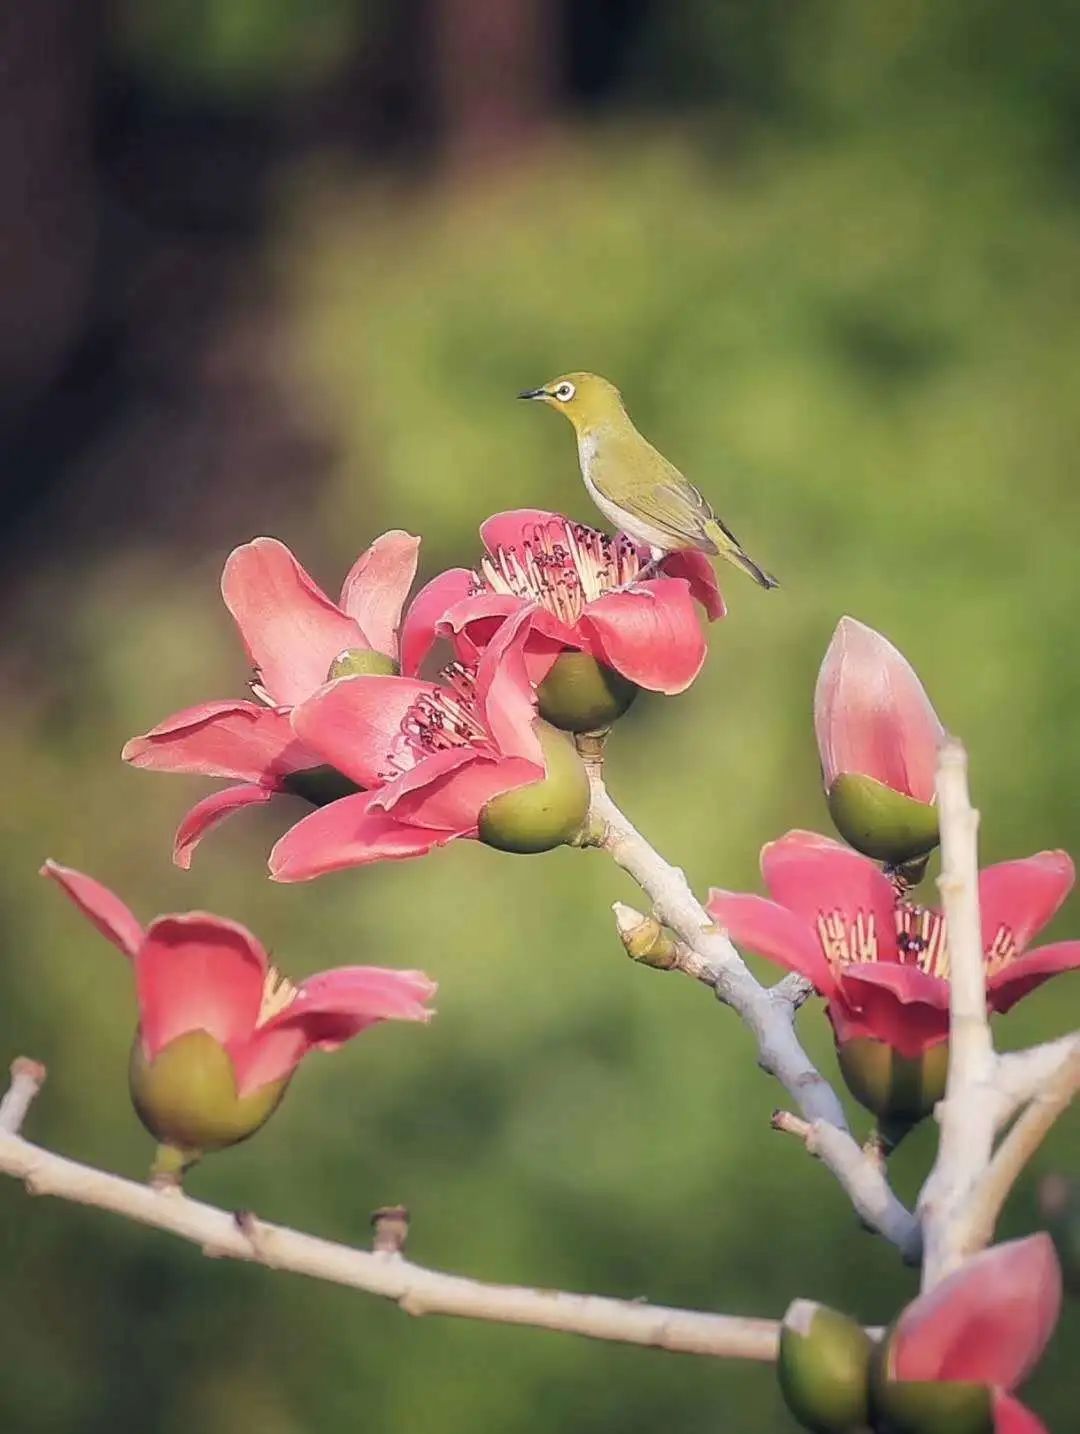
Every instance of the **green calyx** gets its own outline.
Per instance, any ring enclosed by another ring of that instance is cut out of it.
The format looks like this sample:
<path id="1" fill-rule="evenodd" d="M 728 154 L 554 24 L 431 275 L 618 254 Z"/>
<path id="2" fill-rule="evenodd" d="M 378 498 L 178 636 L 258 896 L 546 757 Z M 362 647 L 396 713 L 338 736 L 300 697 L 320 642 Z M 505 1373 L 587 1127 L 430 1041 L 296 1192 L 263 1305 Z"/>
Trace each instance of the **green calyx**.
<path id="1" fill-rule="evenodd" d="M 929 1114 L 944 1095 L 948 1062 L 948 1043 L 944 1041 L 930 1047 L 915 1058 L 904 1057 L 885 1042 L 868 1037 L 860 1037 L 845 1042 L 837 1047 L 838 1061 L 847 1087 L 856 1100 L 877 1117 L 880 1136 L 886 1152 L 895 1147 L 905 1134 Z"/>
<path id="2" fill-rule="evenodd" d="M 563 651 L 537 689 L 538 707 L 541 717 L 559 729 L 572 732 L 593 731 L 608 727 L 626 712 L 640 691 L 640 687 L 585 652 Z"/>
<path id="3" fill-rule="evenodd" d="M 263 1125 L 278 1105 L 290 1080 L 288 1076 L 262 1086 L 244 1096 L 237 1096 L 234 1069 L 228 1053 L 215 1038 L 204 1031 L 191 1031 L 174 1039 L 151 1060 L 146 1057 L 140 1034 L 136 1034 L 129 1066 L 129 1085 L 134 1108 L 144 1126 L 161 1144 L 184 1157 L 175 1156 L 178 1171 L 198 1158 L 201 1153 L 221 1149 L 246 1139 Z M 159 1154 L 159 1163 L 167 1157 Z"/>
<path id="4" fill-rule="evenodd" d="M 319 808 L 345 796 L 356 794 L 363 789 L 335 768 L 327 764 L 290 773 L 284 777 L 282 784 L 288 792 L 309 802 Z"/>
<path id="5" fill-rule="evenodd" d="M 994 1426 L 991 1392 L 986 1385 L 959 1381 L 910 1381 L 893 1379 L 890 1374 L 892 1332 L 890 1328 L 874 1353 L 870 1371 L 870 1398 L 874 1429 L 885 1434 L 992 1434 Z"/>
<path id="6" fill-rule="evenodd" d="M 545 722 L 537 721 L 536 728 L 547 771 L 546 777 L 528 785 L 501 794 L 488 801 L 481 811 L 478 826 L 479 840 L 502 851 L 526 854 L 545 852 L 569 841 L 579 833 L 587 815 L 590 793 L 585 767 L 570 738 Z"/>
<path id="7" fill-rule="evenodd" d="M 343 677 L 358 675 L 398 675 L 400 671 L 398 663 L 387 655 L 373 649 L 349 648 L 339 653 L 330 666 L 327 677 L 328 681 Z"/>
<path id="8" fill-rule="evenodd" d="M 869 1372 L 874 1343 L 858 1323 L 836 1310 L 805 1300 L 797 1300 L 788 1308 L 781 1330 L 777 1369 L 779 1385 L 787 1407 L 804 1428 L 822 1434 L 842 1434 L 846 1431 L 864 1430 L 868 1425 Z"/>
<path id="9" fill-rule="evenodd" d="M 865 855 L 893 866 L 899 866 L 925 856 L 937 846 L 939 841 L 938 812 L 933 804 L 920 802 L 866 775 L 855 773 L 843 773 L 835 779 L 827 794 L 829 811 L 836 828 L 850 845 Z"/>

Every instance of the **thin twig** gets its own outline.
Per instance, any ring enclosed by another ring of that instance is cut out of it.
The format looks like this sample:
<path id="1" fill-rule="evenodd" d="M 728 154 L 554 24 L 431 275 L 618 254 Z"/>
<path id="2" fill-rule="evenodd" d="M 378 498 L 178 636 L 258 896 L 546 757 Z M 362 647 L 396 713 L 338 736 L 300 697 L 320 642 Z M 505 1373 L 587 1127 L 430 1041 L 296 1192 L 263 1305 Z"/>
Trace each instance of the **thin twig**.
<path id="1" fill-rule="evenodd" d="M 608 852 L 650 898 L 654 918 L 677 936 L 675 965 L 711 988 L 719 1000 L 734 1009 L 756 1040 L 759 1064 L 782 1083 L 809 1124 L 823 1129 L 814 1151 L 843 1187 L 862 1221 L 894 1243 L 909 1261 L 918 1260 L 921 1238 L 917 1221 L 893 1193 L 878 1162 L 867 1158 L 849 1132 L 843 1108 L 833 1088 L 814 1066 L 799 1042 L 794 1025 L 796 1012 L 806 994 L 803 983 L 781 983 L 771 990 L 757 981 L 726 934 L 719 929 L 694 895 L 682 871 L 667 863 L 629 821 L 606 792 L 601 764 L 597 760 L 588 765 L 592 794 L 589 825 L 594 834 L 591 843 Z M 621 905 L 620 930 L 638 913 Z"/>
<path id="2" fill-rule="evenodd" d="M 387 1247 L 367 1252 L 259 1220 L 249 1211 L 230 1213 L 174 1192 L 166 1193 L 54 1154 L 5 1129 L 0 1132 L 0 1171 L 23 1180 L 30 1194 L 52 1196 L 100 1209 L 173 1234 L 200 1247 L 207 1256 L 233 1258 L 362 1290 L 395 1301 L 408 1315 L 445 1314 L 498 1323 L 523 1325 L 684 1353 L 772 1362 L 778 1350 L 779 1326 L 776 1320 L 708 1313 L 590 1295 L 486 1283 L 421 1267 Z M 395 1238 L 404 1239 L 404 1211 L 377 1211 L 382 1238 L 391 1212 L 396 1221 Z M 13 1086 L 0 1108 L 5 1114 L 14 1109 Z"/>
<path id="3" fill-rule="evenodd" d="M 974 1253 L 991 1240 L 1001 1210 L 1016 1180 L 1059 1116 L 1065 1111 L 1080 1088 L 1080 1043 L 1076 1043 L 1044 1087 L 1030 1102 L 1001 1142 L 973 1191 L 964 1215 L 963 1253 Z"/>

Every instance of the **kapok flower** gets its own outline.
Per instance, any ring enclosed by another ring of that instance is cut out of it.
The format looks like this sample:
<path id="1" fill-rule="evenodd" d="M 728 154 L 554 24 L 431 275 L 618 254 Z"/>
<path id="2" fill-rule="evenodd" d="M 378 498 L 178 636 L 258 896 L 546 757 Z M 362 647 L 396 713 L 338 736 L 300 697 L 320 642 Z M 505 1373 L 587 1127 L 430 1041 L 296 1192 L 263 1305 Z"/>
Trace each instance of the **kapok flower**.
<path id="1" fill-rule="evenodd" d="M 825 1000 L 838 1045 L 863 1036 L 881 1040 L 911 1059 L 948 1037 L 950 962 L 945 919 L 939 911 L 898 898 L 896 889 L 873 861 L 828 838 L 810 832 L 793 831 L 762 848 L 761 869 L 771 898 L 712 889 L 708 912 L 737 942 L 808 978 Z M 979 888 L 988 1000 L 993 1011 L 1004 1012 L 1051 975 L 1080 966 L 1080 940 L 1066 941 L 1028 950 L 1032 938 L 1053 918 L 1075 881 L 1074 864 L 1064 851 L 1044 851 L 1028 858 L 998 864 L 980 872 Z"/>
<path id="2" fill-rule="evenodd" d="M 1046 1434 L 1045 1425 L 1012 1394 L 1027 1379 L 1049 1342 L 1060 1313 L 1063 1280 L 1050 1236 L 1041 1233 L 987 1249 L 965 1261 L 956 1271 L 906 1307 L 882 1343 L 870 1389 L 876 1425 L 905 1434 L 929 1430 L 985 1430 L 1000 1434 Z"/>
<path id="3" fill-rule="evenodd" d="M 924 856 L 938 844 L 938 823 L 934 805 L 937 751 L 945 731 L 917 675 L 902 654 L 882 635 L 851 617 L 841 618 L 819 670 L 814 702 L 815 730 L 830 813 L 840 832 L 858 851 L 896 866 Z"/>
<path id="4" fill-rule="evenodd" d="M 278 842 L 270 856 L 270 870 L 276 880 L 296 881 L 364 863 L 422 855 L 459 837 L 477 838 L 505 850 L 534 852 L 551 849 L 575 835 L 585 819 L 589 796 L 585 769 L 569 738 L 536 718 L 535 697 L 526 668 L 524 652 L 530 614 L 524 611 L 503 623 L 474 670 L 455 663 L 441 684 L 404 677 L 356 676 L 332 681 L 294 709 L 291 722 L 300 742 L 366 790 L 331 803 L 303 819 Z"/>
<path id="5" fill-rule="evenodd" d="M 615 538 L 546 510 L 523 509 L 496 514 L 480 530 L 486 553 L 476 570 L 453 569 L 434 579 L 422 593 L 430 613 L 443 612 L 435 632 L 452 638 L 462 660 L 474 662 L 506 618 L 528 608 L 532 614 L 527 654 L 530 676 L 539 687 L 539 711 L 544 718 L 570 731 L 604 726 L 624 711 L 640 687 L 673 695 L 686 689 L 701 669 L 707 650 L 694 598 L 712 620 L 723 616 L 726 610 L 708 557 L 696 551 L 666 555 L 654 576 L 648 576 L 649 552 L 623 534 Z"/>
<path id="6" fill-rule="evenodd" d="M 288 720 L 289 710 L 340 671 L 394 673 L 402 662 L 407 672 L 416 650 L 416 633 L 431 626 L 420 603 L 401 622 L 402 610 L 416 570 L 419 539 L 397 530 L 383 534 L 362 554 L 346 577 L 338 603 L 326 596 L 283 543 L 263 536 L 235 549 L 226 561 L 221 580 L 222 596 L 237 625 L 256 676 L 250 686 L 256 701 L 230 700 L 203 703 L 174 714 L 123 747 L 123 759 L 140 768 L 236 779 L 240 784 L 216 792 L 189 810 L 175 836 L 174 861 L 188 868 L 195 846 L 210 828 L 240 808 L 268 802 L 275 793 L 289 792 L 319 803 L 356 789 L 337 773 L 319 769 L 320 760 L 298 740 Z"/>
<path id="7" fill-rule="evenodd" d="M 258 940 L 240 924 L 201 911 L 159 916 L 145 930 L 121 899 L 93 878 L 49 860 L 41 872 L 56 881 L 94 926 L 132 960 L 139 1020 L 131 1060 L 131 1091 L 136 1110 L 144 1125 L 165 1148 L 157 1173 L 176 1173 L 204 1152 L 225 1147 L 251 1136 L 275 1110 L 297 1065 L 311 1050 L 333 1050 L 375 1024 L 390 1019 L 427 1022 L 433 1014 L 426 1004 L 438 988 L 423 972 L 366 966 L 343 967 L 319 973 L 295 986 L 275 970 Z"/>

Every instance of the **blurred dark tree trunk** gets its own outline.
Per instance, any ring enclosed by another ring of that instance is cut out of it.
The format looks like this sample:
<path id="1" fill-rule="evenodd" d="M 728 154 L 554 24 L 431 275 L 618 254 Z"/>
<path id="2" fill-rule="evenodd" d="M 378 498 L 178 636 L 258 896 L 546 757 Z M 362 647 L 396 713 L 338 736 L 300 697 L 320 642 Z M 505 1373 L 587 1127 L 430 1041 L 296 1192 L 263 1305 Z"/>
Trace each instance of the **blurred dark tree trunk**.
<path id="1" fill-rule="evenodd" d="M 429 0 L 436 104 L 445 155 L 451 164 L 475 165 L 495 162 L 516 152 L 541 129 L 553 110 L 562 35 L 559 6 L 542 0 Z"/>
<path id="2" fill-rule="evenodd" d="M 43 389 L 62 365 L 81 329 L 94 265 L 97 200 L 94 166 L 94 82 L 103 17 L 101 0 L 12 0 L 0 5 L 0 295 L 0 419 Z"/>

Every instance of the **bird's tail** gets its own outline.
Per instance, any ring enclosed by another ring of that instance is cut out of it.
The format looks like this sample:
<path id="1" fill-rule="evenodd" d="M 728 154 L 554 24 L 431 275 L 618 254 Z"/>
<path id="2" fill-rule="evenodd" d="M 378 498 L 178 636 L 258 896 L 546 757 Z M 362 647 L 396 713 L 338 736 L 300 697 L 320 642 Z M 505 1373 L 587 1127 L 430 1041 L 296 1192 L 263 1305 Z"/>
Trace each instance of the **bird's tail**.
<path id="1" fill-rule="evenodd" d="M 716 554 L 725 559 L 749 575 L 764 589 L 774 589 L 780 586 L 779 582 L 750 558 L 726 528 L 718 520 L 708 524 L 708 535 L 715 546 Z"/>

